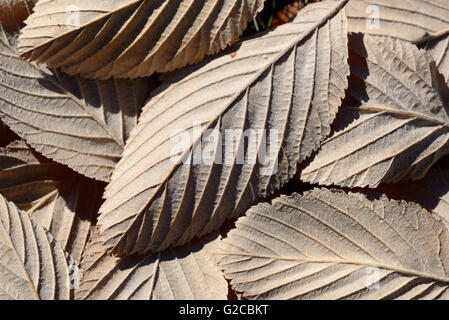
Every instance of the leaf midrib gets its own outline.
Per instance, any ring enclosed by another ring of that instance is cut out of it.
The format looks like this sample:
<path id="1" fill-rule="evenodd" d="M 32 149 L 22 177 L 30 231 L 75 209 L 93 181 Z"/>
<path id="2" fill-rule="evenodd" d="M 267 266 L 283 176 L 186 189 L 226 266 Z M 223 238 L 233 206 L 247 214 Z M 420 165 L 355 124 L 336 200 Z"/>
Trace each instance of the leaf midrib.
<path id="1" fill-rule="evenodd" d="M 382 107 L 377 107 L 365 105 L 360 105 L 362 106 L 354 107 L 345 107 L 348 108 L 359 109 L 368 111 L 372 112 L 385 113 L 395 114 L 403 117 L 408 119 L 412 118 L 421 119 L 437 125 L 445 127 L 449 129 L 449 122 L 441 121 L 437 118 L 432 117 L 424 115 L 425 114 L 411 112 L 409 111 L 393 109 Z"/>
<path id="2" fill-rule="evenodd" d="M 238 253 L 228 252 L 221 252 L 216 255 L 235 256 L 240 256 L 254 258 L 269 259 L 287 261 L 295 261 L 309 263 L 322 263 L 343 264 L 347 264 L 365 266 L 369 267 L 370 266 L 376 267 L 380 269 L 390 270 L 395 272 L 409 275 L 414 276 L 421 278 L 433 280 L 445 283 L 449 285 L 449 277 L 447 278 L 411 269 L 392 266 L 377 262 L 368 262 L 353 260 L 322 259 L 313 259 L 291 257 L 273 256 L 266 255 Z"/>

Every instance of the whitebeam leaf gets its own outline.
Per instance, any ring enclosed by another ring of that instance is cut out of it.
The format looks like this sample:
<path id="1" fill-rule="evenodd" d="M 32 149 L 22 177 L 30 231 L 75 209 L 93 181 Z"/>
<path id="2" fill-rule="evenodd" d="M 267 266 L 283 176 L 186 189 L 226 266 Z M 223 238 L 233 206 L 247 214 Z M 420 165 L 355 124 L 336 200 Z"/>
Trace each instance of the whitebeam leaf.
<path id="1" fill-rule="evenodd" d="M 27 214 L 17 208 L 14 204 L 7 201 L 0 194 L 0 300 L 66 300 L 70 298 L 69 268 L 65 253 L 53 237 L 40 226 L 29 218 Z"/>
<path id="2" fill-rule="evenodd" d="M 8 40 L 6 34 L 1 33 L 0 41 L 0 118 L 17 134 L 38 151 L 48 158 L 67 165 L 83 175 L 103 181 L 108 181 L 113 170 L 120 157 L 131 129 L 135 126 L 148 89 L 148 79 L 95 81 L 68 76 L 58 71 L 52 71 L 21 59 L 15 49 Z"/>
<path id="3" fill-rule="evenodd" d="M 107 255 L 99 237 L 95 236 L 88 246 L 84 255 L 81 266 L 83 275 L 80 287 L 75 296 L 79 300 L 211 300 L 227 300 L 228 285 L 222 274 L 218 268 L 210 253 L 216 241 L 217 236 L 209 236 L 183 247 L 171 248 L 163 252 L 144 257 L 130 256 L 121 259 Z"/>
<path id="4" fill-rule="evenodd" d="M 398 198 L 416 202 L 428 210 L 438 215 L 449 225 L 449 169 L 430 169 L 426 176 L 422 179 L 418 181 L 408 182 L 403 182 L 393 185 L 387 184 L 379 186 L 379 190 L 389 196 L 393 196 Z"/>
<path id="5" fill-rule="evenodd" d="M 379 194 L 346 193 L 340 190 L 315 189 L 302 195 L 282 196 L 273 200 L 272 205 L 262 203 L 250 209 L 245 216 L 236 221 L 237 228 L 230 232 L 217 251 L 217 260 L 234 289 L 250 299 L 449 299 L 449 233 L 442 221 L 416 204 L 388 200 L 386 196 Z"/>
<path id="6" fill-rule="evenodd" d="M 151 75 L 155 72 L 166 72 L 201 61 L 206 55 L 216 53 L 237 41 L 247 24 L 263 7 L 263 0 L 129 0 L 79 0 L 75 2 L 71 0 L 41 0 L 36 5 L 34 12 L 26 21 L 27 25 L 21 33 L 19 49 L 30 59 L 46 63 L 54 67 L 63 67 L 66 72 L 73 75 L 78 74 L 91 79 L 126 78 L 133 78 Z"/>
<path id="7" fill-rule="evenodd" d="M 434 40 L 427 42 L 424 47 L 432 56 L 435 61 L 438 68 L 438 71 L 442 74 L 446 81 L 446 84 L 449 88 L 449 35 L 444 37 L 440 37 Z"/>
<path id="8" fill-rule="evenodd" d="M 349 95 L 334 124 L 334 132 L 323 142 L 319 151 L 300 174 L 303 181 L 325 185 L 333 184 L 346 187 L 374 187 L 383 182 L 393 183 L 403 180 L 416 180 L 422 178 L 433 164 L 442 156 L 448 153 L 449 125 L 448 105 L 444 103 L 445 85 L 437 73 L 430 57 L 411 43 L 390 38 L 365 35 L 351 35 L 350 40 L 352 50 L 350 54 L 351 73 L 349 91 Z"/>
<path id="9" fill-rule="evenodd" d="M 449 82 L 449 54 L 448 50 L 449 34 L 449 4 L 448 0 L 375 0 L 351 0 L 347 7 L 347 12 L 350 32 L 394 37 L 419 44 L 424 44 L 424 46 L 432 56 L 439 66 L 439 70 L 445 77 L 447 85 Z"/>
<path id="10" fill-rule="evenodd" d="M 226 220 L 241 214 L 260 197 L 267 195 L 278 189 L 295 174 L 297 163 L 309 156 L 327 135 L 347 86 L 347 77 L 349 73 L 347 45 L 347 23 L 343 8 L 346 2 L 329 1 L 310 5 L 300 12 L 294 21 L 264 35 L 241 43 L 226 54 L 166 77 L 161 89 L 145 107 L 138 125 L 133 131 L 105 194 L 106 201 L 100 210 L 99 224 L 102 238 L 107 248 L 118 254 L 144 253 L 148 251 L 160 251 L 171 245 L 183 245 L 197 235 L 202 236 L 218 229 Z M 188 138 L 178 143 L 177 138 L 181 135 Z"/>
<path id="11" fill-rule="evenodd" d="M 37 157 L 24 142 L 16 142 L 5 148 L 0 148 L 0 193 L 8 200 L 13 202 L 18 208 L 27 212 L 33 219 L 37 223 L 50 232 L 58 242 L 76 261 L 80 261 L 82 253 L 90 235 L 90 231 L 96 220 L 96 214 L 99 206 L 98 201 L 102 192 L 101 184 L 73 173 L 70 169 L 62 165 Z"/>
<path id="12" fill-rule="evenodd" d="M 447 0 L 360 0 L 350 0 L 347 9 L 347 13 L 349 25 L 349 32 L 359 33 L 360 32 L 367 34 L 389 36 L 412 42 L 420 41 L 429 36 L 436 36 L 449 31 L 449 8 Z"/>

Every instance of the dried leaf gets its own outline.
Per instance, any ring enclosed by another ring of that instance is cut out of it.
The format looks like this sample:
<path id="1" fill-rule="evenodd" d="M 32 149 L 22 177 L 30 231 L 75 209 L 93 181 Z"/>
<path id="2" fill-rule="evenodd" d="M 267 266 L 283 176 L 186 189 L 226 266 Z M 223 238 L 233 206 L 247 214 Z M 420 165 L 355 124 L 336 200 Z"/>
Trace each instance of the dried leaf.
<path id="1" fill-rule="evenodd" d="M 65 166 L 37 157 L 25 143 L 19 141 L 5 148 L 0 148 L 0 193 L 8 200 L 13 202 L 18 208 L 27 212 L 33 219 L 37 223 L 52 234 L 58 242 L 76 261 L 80 261 L 82 253 L 90 235 L 90 230 L 95 223 L 97 210 L 99 206 L 98 201 L 103 191 L 101 184 L 87 179 L 74 173 Z"/>
<path id="2" fill-rule="evenodd" d="M 148 79 L 95 81 L 68 76 L 58 71 L 53 71 L 22 60 L 7 38 L 6 34 L 0 34 L 0 118 L 17 134 L 39 152 L 45 156 L 70 167 L 79 173 L 98 180 L 108 181 L 113 170 L 121 155 L 127 138 L 131 130 L 136 124 L 148 90 Z"/>
<path id="3" fill-rule="evenodd" d="M 442 156 L 448 153 L 449 125 L 449 106 L 444 104 L 444 85 L 441 78 L 436 75 L 435 68 L 427 54 L 409 42 L 383 37 L 354 35 L 349 38 L 353 50 L 350 55 L 351 73 L 349 93 L 350 97 L 347 101 L 337 117 L 332 135 L 322 143 L 320 150 L 302 172 L 300 177 L 304 181 L 326 185 L 333 184 L 346 187 L 374 187 L 383 182 L 393 183 L 403 180 L 414 180 L 421 179 L 432 165 Z"/>
<path id="4" fill-rule="evenodd" d="M 391 195 L 403 199 L 416 202 L 428 210 L 438 215 L 449 225 L 449 170 L 445 169 L 439 169 L 435 168 L 430 170 L 425 177 L 421 180 L 413 182 L 404 182 L 393 185 L 380 185 L 379 190 L 385 193 L 389 196 Z"/>
<path id="5" fill-rule="evenodd" d="M 26 21 L 27 25 L 22 31 L 19 48 L 25 56 L 37 61 L 46 63 L 54 67 L 63 67 L 66 72 L 73 75 L 78 74 L 91 79 L 130 78 L 149 76 L 155 72 L 166 72 L 200 61 L 208 54 L 216 53 L 236 41 L 249 21 L 263 8 L 263 0 L 184 0 L 180 1 L 164 0 L 79 0 L 75 2 L 68 0 L 60 0 L 46 1 L 40 0 L 35 7 L 35 11 Z"/>
<path id="6" fill-rule="evenodd" d="M 282 196 L 274 200 L 272 204 L 262 203 L 250 209 L 245 216 L 237 220 L 237 228 L 230 232 L 217 252 L 217 259 L 234 289 L 243 293 L 244 297 L 252 299 L 449 299 L 449 233 L 444 223 L 416 204 L 389 200 L 381 194 L 346 193 L 340 190 L 315 189 L 302 195 Z"/>
<path id="7" fill-rule="evenodd" d="M 184 247 L 169 249 L 163 252 L 144 257 L 132 256 L 121 259 L 107 255 L 99 237 L 94 236 L 92 243 L 88 245 L 82 261 L 83 276 L 80 289 L 76 291 L 76 299 L 99 300 L 195 300 L 213 299 L 218 300 L 227 300 L 228 285 L 209 252 L 214 244 L 216 236 L 210 236 L 194 242 Z"/>
<path id="8" fill-rule="evenodd" d="M 7 146 L 16 140 L 19 139 L 4 123 L 0 121 L 0 147 L 5 147 Z"/>
<path id="9" fill-rule="evenodd" d="M 294 21 L 262 36 L 243 42 L 227 54 L 167 77 L 160 91 L 146 106 L 137 126 L 133 131 L 105 194 L 106 201 L 100 210 L 99 224 L 106 247 L 118 254 L 144 253 L 148 251 L 160 251 L 171 245 L 183 245 L 196 235 L 203 236 L 219 228 L 225 221 L 242 213 L 261 196 L 267 195 L 278 189 L 295 174 L 297 163 L 308 156 L 330 132 L 330 126 L 340 105 L 347 83 L 348 76 L 346 19 L 343 8 L 346 2 L 329 1 L 307 6 Z M 179 132 L 191 139 L 180 143 L 176 139 Z M 254 135 L 250 142 L 244 143 L 244 134 Z M 203 156 L 197 162 L 196 156 L 199 151 Z"/>
<path id="10" fill-rule="evenodd" d="M 406 0 L 351 0 L 347 7 L 347 10 L 350 32 L 361 32 L 366 34 L 396 37 L 400 39 L 422 44 L 426 44 L 429 52 L 440 67 L 440 71 L 445 77 L 447 85 L 449 82 L 449 57 L 448 46 L 449 38 L 444 36 L 449 34 L 449 5 L 447 0 Z"/>
<path id="11" fill-rule="evenodd" d="M 359 33 L 360 32 L 367 34 L 389 36 L 412 42 L 418 41 L 430 35 L 439 33 L 445 30 L 449 30 L 449 8 L 447 0 L 385 0 L 351 0 L 347 7 L 347 13 L 349 25 L 349 32 Z"/>
<path id="12" fill-rule="evenodd" d="M 29 218 L 25 212 L 21 211 L 12 203 L 8 202 L 0 195 L 0 300 L 68 300 L 70 291 L 69 266 L 64 251 L 48 232 Z"/>

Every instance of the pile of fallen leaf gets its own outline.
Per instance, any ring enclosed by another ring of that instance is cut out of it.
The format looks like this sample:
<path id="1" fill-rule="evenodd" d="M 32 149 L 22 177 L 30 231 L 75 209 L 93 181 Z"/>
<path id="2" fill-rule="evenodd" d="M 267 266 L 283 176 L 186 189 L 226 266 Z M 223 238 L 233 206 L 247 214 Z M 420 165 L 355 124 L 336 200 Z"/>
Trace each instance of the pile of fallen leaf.
<path id="1" fill-rule="evenodd" d="M 449 299 L 449 170 L 449 0 L 355 0 L 292 2 L 269 23 L 276 28 L 242 39 L 242 33 L 272 1 L 255 0 L 95 0 L 0 0 L 0 299 L 330 299 Z"/>

